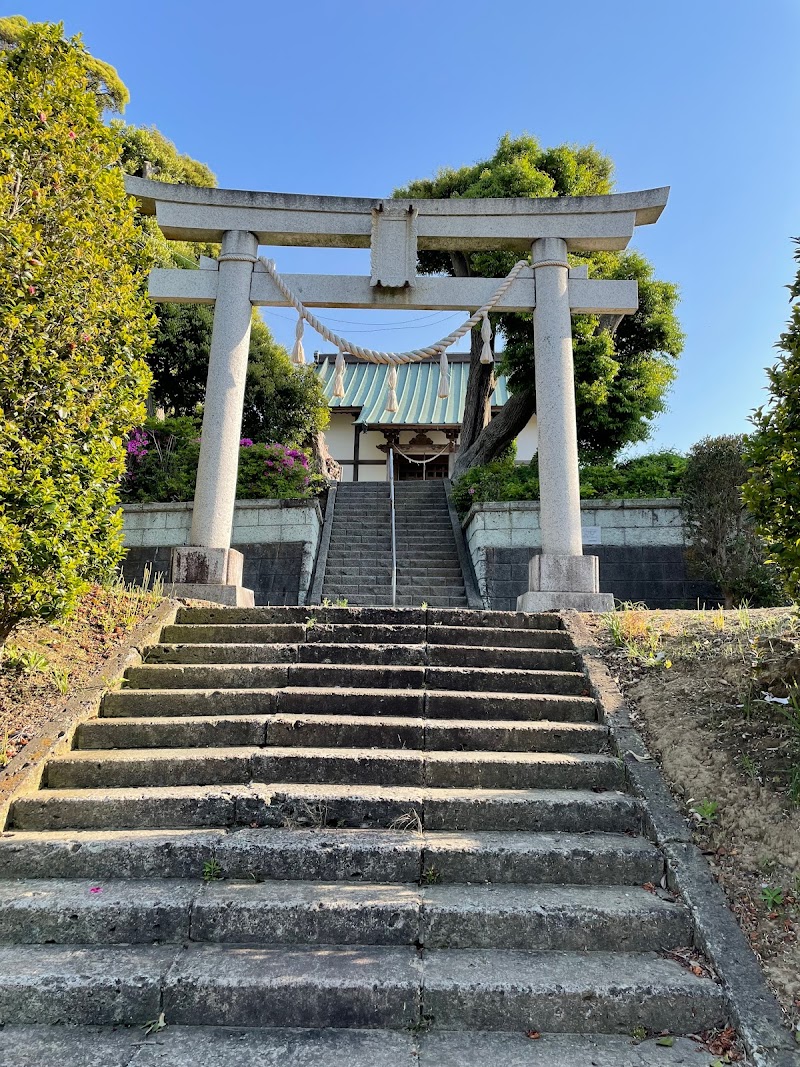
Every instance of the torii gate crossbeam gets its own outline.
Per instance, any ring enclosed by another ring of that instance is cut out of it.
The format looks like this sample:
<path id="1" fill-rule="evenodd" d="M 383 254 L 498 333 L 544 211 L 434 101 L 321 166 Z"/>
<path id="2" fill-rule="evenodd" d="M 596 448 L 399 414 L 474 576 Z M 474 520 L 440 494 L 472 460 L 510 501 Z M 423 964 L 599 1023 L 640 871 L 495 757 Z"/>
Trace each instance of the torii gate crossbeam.
<path id="1" fill-rule="evenodd" d="M 518 599 L 520 611 L 559 609 L 606 610 L 613 607 L 613 596 L 599 593 L 598 557 L 582 554 L 571 314 L 627 314 L 638 307 L 636 282 L 588 279 L 585 269 L 568 268 L 567 251 L 620 250 L 628 245 L 636 225 L 655 223 L 667 202 L 668 188 L 605 196 L 526 199 L 381 200 L 236 191 L 167 184 L 127 176 L 126 190 L 138 199 L 141 212 L 154 216 L 167 239 L 222 242 L 218 261 L 204 260 L 199 271 L 154 269 L 149 291 L 153 300 L 215 304 L 215 311 L 190 547 L 174 550 L 172 579 L 189 594 L 230 604 L 247 604 L 249 591 L 241 589 L 242 558 L 230 548 L 252 306 L 286 306 L 286 301 L 256 259 L 259 244 L 371 248 L 371 276 L 292 275 L 285 279 L 304 305 L 314 307 L 475 311 L 497 287 L 498 279 L 417 277 L 417 250 L 511 250 L 531 253 L 531 268 L 521 271 L 499 304 L 498 311 L 533 311 L 539 446 L 541 553 L 530 560 L 529 591 Z"/>

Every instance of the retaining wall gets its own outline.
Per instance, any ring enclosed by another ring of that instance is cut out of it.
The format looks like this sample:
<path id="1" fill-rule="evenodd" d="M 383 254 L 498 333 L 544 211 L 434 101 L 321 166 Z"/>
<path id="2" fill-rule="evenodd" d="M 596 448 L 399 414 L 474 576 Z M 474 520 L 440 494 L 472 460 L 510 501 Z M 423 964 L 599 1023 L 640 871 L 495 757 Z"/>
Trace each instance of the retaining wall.
<path id="1" fill-rule="evenodd" d="M 610 592 L 619 600 L 641 602 L 652 608 L 693 608 L 699 603 L 716 604 L 721 602 L 720 593 L 713 584 L 692 578 L 687 565 L 686 536 L 678 501 L 673 499 L 624 499 L 609 501 L 585 500 L 581 504 L 584 552 L 599 557 L 601 591 Z M 462 524 L 475 571 L 480 593 L 487 608 L 509 610 L 516 607 L 516 598 L 528 589 L 528 564 L 531 555 L 540 550 L 539 501 L 477 503 L 470 510 Z"/>
<path id="2" fill-rule="evenodd" d="M 322 514 L 318 501 L 245 500 L 236 502 L 232 546 L 245 556 L 243 585 L 254 590 L 256 604 L 304 604 L 310 587 L 322 523 Z M 189 544 L 193 504 L 189 503 L 150 503 L 123 506 L 124 526 L 124 544 L 128 551 L 123 566 L 125 580 L 141 583 L 149 566 L 153 577 L 161 576 L 168 581 L 171 548 Z"/>

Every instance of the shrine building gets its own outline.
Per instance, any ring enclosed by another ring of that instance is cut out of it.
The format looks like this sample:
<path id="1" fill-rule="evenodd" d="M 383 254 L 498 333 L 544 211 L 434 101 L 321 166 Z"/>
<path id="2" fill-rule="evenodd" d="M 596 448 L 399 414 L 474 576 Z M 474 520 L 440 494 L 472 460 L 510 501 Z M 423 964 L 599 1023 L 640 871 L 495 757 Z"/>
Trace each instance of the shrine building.
<path id="1" fill-rule="evenodd" d="M 458 447 L 465 402 L 470 364 L 469 352 L 449 354 L 450 372 L 450 395 L 444 399 L 438 398 L 439 360 L 426 360 L 397 367 L 397 411 L 386 410 L 388 365 L 365 362 L 352 356 L 345 356 L 344 396 L 334 396 L 335 353 L 315 352 L 314 363 L 331 410 L 330 421 L 325 431 L 328 450 L 342 468 L 342 481 L 386 481 L 389 447 L 394 449 L 395 479 L 412 480 L 446 478 L 450 476 Z M 517 438 L 517 462 L 528 463 L 537 450 L 537 424 L 535 415 Z M 509 395 L 505 375 L 497 375 L 497 385 L 490 399 L 493 417 L 507 401 Z"/>

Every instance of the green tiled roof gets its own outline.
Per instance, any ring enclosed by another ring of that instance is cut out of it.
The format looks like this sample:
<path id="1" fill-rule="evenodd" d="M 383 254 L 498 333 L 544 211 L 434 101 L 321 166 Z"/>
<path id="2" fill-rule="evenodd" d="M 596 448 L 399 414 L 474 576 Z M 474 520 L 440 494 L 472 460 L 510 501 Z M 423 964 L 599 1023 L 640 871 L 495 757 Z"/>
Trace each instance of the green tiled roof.
<path id="1" fill-rule="evenodd" d="M 332 397 L 334 370 L 334 358 L 325 358 L 316 366 L 331 408 L 361 409 L 356 421 L 365 425 L 460 426 L 463 418 L 469 368 L 469 362 L 454 362 L 450 364 L 450 396 L 446 399 L 438 399 L 439 360 L 400 365 L 397 370 L 397 387 L 398 409 L 395 413 L 386 411 L 388 365 L 375 364 L 363 362 L 347 363 L 344 376 L 345 397 Z M 508 392 L 505 376 L 499 376 L 491 401 L 492 407 L 500 407 L 508 400 Z"/>

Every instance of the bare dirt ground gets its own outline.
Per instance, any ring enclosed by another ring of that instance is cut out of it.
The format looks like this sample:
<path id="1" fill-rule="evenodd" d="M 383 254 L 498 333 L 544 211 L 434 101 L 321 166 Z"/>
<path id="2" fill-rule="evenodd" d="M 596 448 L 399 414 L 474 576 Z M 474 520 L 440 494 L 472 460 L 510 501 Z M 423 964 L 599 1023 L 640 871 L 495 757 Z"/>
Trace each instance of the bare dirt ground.
<path id="1" fill-rule="evenodd" d="M 800 1027 L 800 616 L 791 608 L 725 611 L 648 611 L 633 607 L 608 616 L 584 617 L 601 646 L 608 665 L 629 701 L 636 721 L 683 811 L 693 823 L 696 842 L 704 850 L 739 922 L 758 957 L 767 978 L 796 1027 Z"/>
<path id="2" fill-rule="evenodd" d="M 24 624 L 13 633 L 4 648 L 0 662 L 0 774 L 8 762 L 21 750 L 52 715 L 67 692 L 80 689 L 114 651 L 125 636 L 162 599 L 157 591 L 144 591 L 117 584 L 109 588 L 93 585 L 81 599 L 74 614 L 68 618 L 51 624 Z"/>

